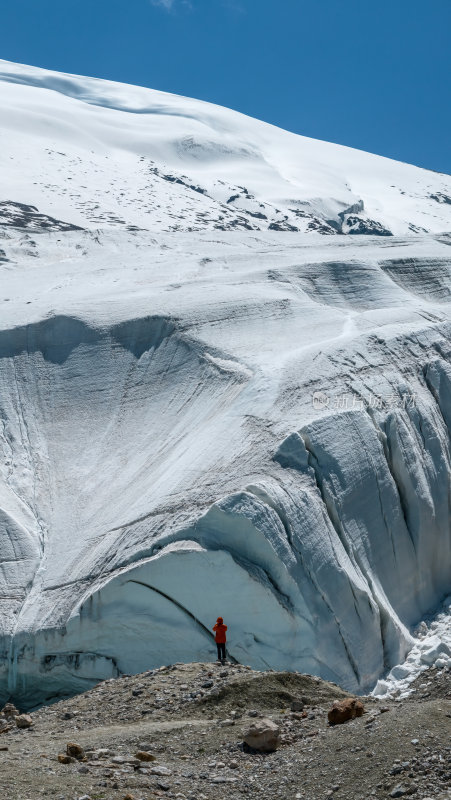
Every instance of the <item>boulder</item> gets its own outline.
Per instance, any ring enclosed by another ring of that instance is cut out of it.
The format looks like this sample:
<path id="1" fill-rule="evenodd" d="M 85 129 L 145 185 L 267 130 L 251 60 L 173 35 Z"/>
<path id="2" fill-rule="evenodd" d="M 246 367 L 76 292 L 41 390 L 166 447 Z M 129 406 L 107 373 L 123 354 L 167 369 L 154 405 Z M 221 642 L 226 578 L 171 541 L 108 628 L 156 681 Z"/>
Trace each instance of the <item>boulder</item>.
<path id="1" fill-rule="evenodd" d="M 280 742 L 280 727 L 274 722 L 267 718 L 261 718 L 252 723 L 248 729 L 243 734 L 243 740 L 249 747 L 262 752 L 270 752 L 276 750 Z"/>
<path id="2" fill-rule="evenodd" d="M 331 725 L 341 724 L 356 717 L 361 717 L 364 713 L 364 705 L 360 700 L 353 698 L 347 698 L 343 700 L 334 702 L 328 713 L 328 720 Z"/>
<path id="3" fill-rule="evenodd" d="M 80 761 L 85 758 L 85 753 L 84 748 L 77 744 L 78 743 L 69 742 L 66 747 L 66 751 L 67 755 Z"/>
<path id="4" fill-rule="evenodd" d="M 300 700 L 293 700 L 291 704 L 290 710 L 293 712 L 302 712 L 304 708 L 304 703 Z"/>
<path id="5" fill-rule="evenodd" d="M 15 723 L 18 728 L 25 729 L 29 728 L 33 725 L 33 721 L 31 716 L 27 714 L 20 714 L 15 716 Z"/>

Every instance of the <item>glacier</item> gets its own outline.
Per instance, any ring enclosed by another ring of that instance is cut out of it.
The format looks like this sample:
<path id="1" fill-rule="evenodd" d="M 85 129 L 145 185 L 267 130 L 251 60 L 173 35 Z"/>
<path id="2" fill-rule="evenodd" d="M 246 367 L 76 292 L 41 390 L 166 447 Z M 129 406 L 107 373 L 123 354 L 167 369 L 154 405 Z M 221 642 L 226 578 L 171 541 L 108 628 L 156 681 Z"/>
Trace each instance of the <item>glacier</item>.
<path id="1" fill-rule="evenodd" d="M 385 698 L 395 699 L 401 701 L 416 691 L 416 687 L 412 685 L 416 678 L 433 666 L 438 670 L 437 674 L 441 675 L 444 670 L 449 671 L 451 664 L 451 595 L 443 603 L 437 614 L 431 615 L 420 623 L 414 631 L 414 640 L 413 645 L 404 663 L 395 665 L 385 677 L 379 680 L 373 690 L 372 694 L 380 699 Z M 423 683 L 418 688 L 423 689 L 430 685 L 430 678 L 425 674 Z"/>
<path id="2" fill-rule="evenodd" d="M 229 657 L 253 667 L 298 670 L 332 680 L 355 692 L 367 692 L 417 646 L 413 628 L 451 593 L 450 458 L 451 402 L 451 178 L 340 146 L 306 139 L 217 106 L 142 88 L 56 73 L 0 61 L 0 264 L 2 295 L 0 334 L 0 702 L 10 697 L 24 707 L 83 690 L 101 679 L 178 661 L 213 659 L 211 627 L 219 614 L 229 624 Z"/>

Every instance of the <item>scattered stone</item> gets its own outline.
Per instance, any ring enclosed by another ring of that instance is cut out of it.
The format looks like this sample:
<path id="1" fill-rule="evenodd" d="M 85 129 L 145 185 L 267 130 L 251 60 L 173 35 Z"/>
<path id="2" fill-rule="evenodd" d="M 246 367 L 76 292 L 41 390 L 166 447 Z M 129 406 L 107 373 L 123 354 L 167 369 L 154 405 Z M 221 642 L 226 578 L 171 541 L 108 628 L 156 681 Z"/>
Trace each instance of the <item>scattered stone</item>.
<path id="1" fill-rule="evenodd" d="M 65 753 L 59 753 L 57 757 L 58 762 L 62 764 L 68 764 L 75 763 L 76 759 L 70 756 Z"/>
<path id="2" fill-rule="evenodd" d="M 330 725 L 342 724 L 347 721 L 363 715 L 364 713 L 364 705 L 360 700 L 353 698 L 347 698 L 343 700 L 334 702 L 332 707 L 328 713 L 328 718 Z"/>
<path id="3" fill-rule="evenodd" d="M 292 711 L 291 714 L 292 719 L 297 720 L 302 720 L 307 718 L 307 712 L 303 711 L 304 712 L 296 712 Z"/>
<path id="4" fill-rule="evenodd" d="M 21 729 L 25 729 L 29 728 L 33 725 L 33 721 L 31 716 L 27 714 L 20 714 L 15 716 L 16 726 Z"/>
<path id="5" fill-rule="evenodd" d="M 263 718 L 253 722 L 243 735 L 243 739 L 246 744 L 253 749 L 264 752 L 270 752 L 276 750 L 280 742 L 280 729 L 278 725 L 268 718 Z"/>
<path id="6" fill-rule="evenodd" d="M 18 715 L 20 713 L 18 709 L 11 703 L 6 703 L 2 710 L 2 713 L 8 718 Z"/>
<path id="7" fill-rule="evenodd" d="M 162 766 L 156 766 L 151 768 L 150 772 L 152 773 L 150 774 L 165 776 L 171 775 L 171 770 L 166 767 Z"/>
<path id="8" fill-rule="evenodd" d="M 84 748 L 77 744 L 73 742 L 69 742 L 66 747 L 66 751 L 67 755 L 77 760 L 81 761 L 85 757 L 85 753 Z"/>
<path id="9" fill-rule="evenodd" d="M 410 793 L 410 789 L 406 787 L 401 784 L 398 784 L 390 793 L 390 797 L 394 798 L 398 798 Z"/>
<path id="10" fill-rule="evenodd" d="M 155 761 L 157 760 L 156 756 L 151 753 L 147 751 L 140 750 L 136 753 L 136 757 L 139 761 L 148 762 Z"/>

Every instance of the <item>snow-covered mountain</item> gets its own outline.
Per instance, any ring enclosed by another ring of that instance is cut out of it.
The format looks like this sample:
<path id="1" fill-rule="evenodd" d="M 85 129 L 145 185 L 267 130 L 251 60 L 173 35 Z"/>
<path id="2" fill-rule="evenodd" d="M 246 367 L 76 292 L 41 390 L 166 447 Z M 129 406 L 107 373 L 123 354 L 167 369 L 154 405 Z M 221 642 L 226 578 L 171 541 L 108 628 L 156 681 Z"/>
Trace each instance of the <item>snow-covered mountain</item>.
<path id="1" fill-rule="evenodd" d="M 2 192 L 7 205 L 0 207 L 0 214 L 12 225 L 19 217 L 28 228 L 46 224 L 34 210 L 12 205 L 16 203 L 35 206 L 39 212 L 83 228 L 109 227 L 144 228 L 153 231 L 262 230 L 389 235 L 443 231 L 451 226 L 451 178 L 348 148 L 295 135 L 232 111 L 203 102 L 142 88 L 57 73 L 0 61 L 2 127 L 0 140 Z"/>
<path id="2" fill-rule="evenodd" d="M 296 669 L 330 678 L 355 691 L 368 689 L 406 654 L 412 642 L 410 629 L 451 591 L 450 466 L 451 392 L 451 178 L 346 148 L 297 136 L 223 108 L 154 91 L 0 62 L 0 387 L 0 694 L 29 704 L 55 694 L 75 691 L 102 677 L 180 660 L 205 660 L 213 656 L 210 629 L 219 613 L 227 618 L 230 656 L 255 666 Z"/>

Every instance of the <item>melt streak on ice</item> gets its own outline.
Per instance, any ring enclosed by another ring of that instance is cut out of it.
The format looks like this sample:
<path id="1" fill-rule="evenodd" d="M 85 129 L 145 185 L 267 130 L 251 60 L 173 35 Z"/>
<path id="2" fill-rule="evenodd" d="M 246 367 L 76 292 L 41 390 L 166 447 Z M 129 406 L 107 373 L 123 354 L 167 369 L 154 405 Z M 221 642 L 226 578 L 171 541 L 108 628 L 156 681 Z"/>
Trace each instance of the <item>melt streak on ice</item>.
<path id="1" fill-rule="evenodd" d="M 230 656 L 255 667 L 306 671 L 337 682 L 354 692 L 370 690 L 416 643 L 410 630 L 451 592 L 450 479 L 451 381 L 450 311 L 451 178 L 350 149 L 297 136 L 223 108 L 154 91 L 0 62 L 0 695 L 24 705 L 83 689 L 101 678 L 172 662 L 211 659 L 215 651 L 210 630 L 218 614 L 227 618 Z"/>

